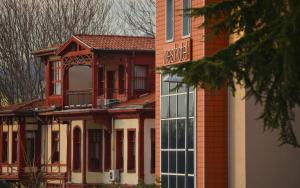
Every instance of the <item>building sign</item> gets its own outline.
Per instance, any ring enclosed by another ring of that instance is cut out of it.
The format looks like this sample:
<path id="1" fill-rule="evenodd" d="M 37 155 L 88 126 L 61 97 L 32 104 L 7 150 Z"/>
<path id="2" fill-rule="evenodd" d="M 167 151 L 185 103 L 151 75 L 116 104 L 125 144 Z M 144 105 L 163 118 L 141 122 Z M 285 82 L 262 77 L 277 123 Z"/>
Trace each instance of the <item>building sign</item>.
<path id="1" fill-rule="evenodd" d="M 178 41 L 168 44 L 164 47 L 164 63 L 165 65 L 169 64 L 173 64 L 186 62 L 191 60 L 191 39 L 183 39 L 185 40 Z"/>

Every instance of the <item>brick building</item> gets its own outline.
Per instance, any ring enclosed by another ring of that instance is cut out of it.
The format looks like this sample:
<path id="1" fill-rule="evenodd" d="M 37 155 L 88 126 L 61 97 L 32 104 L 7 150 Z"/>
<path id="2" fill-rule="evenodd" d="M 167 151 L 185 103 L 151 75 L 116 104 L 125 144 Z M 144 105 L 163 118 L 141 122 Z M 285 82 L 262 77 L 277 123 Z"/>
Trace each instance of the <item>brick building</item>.
<path id="1" fill-rule="evenodd" d="M 295 174 L 299 174 L 300 164 L 297 159 L 300 155 L 300 151 L 289 146 L 277 147 L 276 134 L 271 135 L 263 134 L 262 122 L 256 119 L 261 111 L 261 106 L 256 105 L 253 99 L 242 100 L 246 90 L 238 86 L 235 98 L 231 95 L 226 86 L 218 91 L 211 91 L 198 88 L 186 88 L 183 84 L 182 88 L 174 89 L 181 78 L 174 76 L 162 75 L 158 73 L 156 77 L 155 91 L 156 107 L 156 175 L 161 178 L 162 185 L 166 188 L 180 188 L 185 187 L 190 188 L 194 187 L 201 188 L 220 188 L 224 187 L 241 188 L 291 187 L 295 188 L 300 186 L 300 181 Z M 183 9 L 194 7 L 200 7 L 219 0 L 157 0 L 156 23 L 156 67 L 170 66 L 211 55 L 229 44 L 235 38 L 227 36 L 210 37 L 210 30 L 204 27 L 199 27 L 203 21 L 204 17 L 191 18 L 184 15 Z M 296 116 L 295 126 L 300 123 L 299 116 Z M 299 109 L 295 109 L 295 114 L 300 114 Z M 299 137 L 299 130 L 296 126 L 296 132 Z"/>

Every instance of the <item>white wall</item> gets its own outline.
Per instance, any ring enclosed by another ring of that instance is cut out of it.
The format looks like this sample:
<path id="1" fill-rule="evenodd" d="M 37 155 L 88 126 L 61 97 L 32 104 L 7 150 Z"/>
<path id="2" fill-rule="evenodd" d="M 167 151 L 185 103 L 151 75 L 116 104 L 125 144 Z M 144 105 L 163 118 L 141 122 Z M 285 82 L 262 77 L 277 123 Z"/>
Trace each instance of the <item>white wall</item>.
<path id="1" fill-rule="evenodd" d="M 246 156 L 245 149 L 246 151 L 245 144 L 246 140 L 245 135 L 246 135 L 245 130 L 245 101 L 242 99 L 245 95 L 245 90 L 237 87 L 237 89 L 234 97 L 229 93 L 229 103 L 228 107 L 229 109 L 228 113 L 229 117 L 229 147 L 228 145 L 229 153 L 229 158 L 228 156 L 229 162 L 229 188 L 246 188 Z"/>
<path id="2" fill-rule="evenodd" d="M 278 146 L 280 142 L 278 141 L 279 133 L 278 131 L 269 132 L 271 131 L 263 132 L 263 124 L 261 120 L 257 120 L 262 111 L 262 107 L 254 104 L 256 103 L 253 99 L 243 100 L 245 93 L 244 89 L 238 89 L 234 97 L 229 97 L 229 188 L 300 188 L 300 180 L 299 176 L 300 172 L 300 149 L 288 145 Z M 300 107 L 295 110 L 296 120 L 294 124 L 296 134 L 298 139 L 300 139 Z"/>
<path id="3" fill-rule="evenodd" d="M 300 172 L 300 148 L 295 148 L 289 145 L 279 146 L 280 142 L 278 141 L 279 135 L 279 131 L 267 132 L 263 133 L 263 125 L 261 120 L 256 120 L 262 110 L 262 108 L 256 105 L 253 99 L 247 101 L 246 110 L 246 149 L 246 162 L 247 184 L 247 188 L 300 188 L 300 180 L 299 176 Z M 300 137 L 300 107 L 295 110 L 296 120 L 294 124 L 295 132 L 299 141 Z"/>

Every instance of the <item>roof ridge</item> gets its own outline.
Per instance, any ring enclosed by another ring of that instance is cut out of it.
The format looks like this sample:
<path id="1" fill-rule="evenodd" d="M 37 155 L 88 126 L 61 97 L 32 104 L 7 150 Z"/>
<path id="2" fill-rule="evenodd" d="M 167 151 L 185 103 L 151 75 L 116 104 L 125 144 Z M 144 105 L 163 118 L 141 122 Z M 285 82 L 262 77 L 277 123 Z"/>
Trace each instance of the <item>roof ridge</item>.
<path id="1" fill-rule="evenodd" d="M 113 37 L 117 37 L 132 38 L 142 38 L 151 39 L 155 39 L 155 37 L 151 36 L 138 36 L 136 35 L 132 36 L 128 35 L 124 35 L 110 34 L 112 35 L 108 34 L 88 34 L 81 33 L 73 35 L 76 36 L 80 36 L 78 37 L 83 36 L 96 36 L 94 37 L 99 36 Z"/>

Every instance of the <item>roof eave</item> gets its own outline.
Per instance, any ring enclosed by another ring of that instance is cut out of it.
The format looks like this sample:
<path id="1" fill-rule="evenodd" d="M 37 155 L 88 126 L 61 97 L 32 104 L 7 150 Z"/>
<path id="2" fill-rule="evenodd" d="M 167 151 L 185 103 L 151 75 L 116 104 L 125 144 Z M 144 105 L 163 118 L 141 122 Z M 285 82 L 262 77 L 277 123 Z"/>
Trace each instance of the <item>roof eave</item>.
<path id="1" fill-rule="evenodd" d="M 92 51 L 123 51 L 128 52 L 132 51 L 147 52 L 151 52 L 155 53 L 155 52 L 154 48 L 153 50 L 148 49 L 150 50 L 146 49 L 111 49 L 97 48 L 92 48 L 91 52 Z"/>

